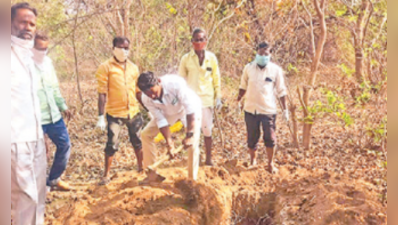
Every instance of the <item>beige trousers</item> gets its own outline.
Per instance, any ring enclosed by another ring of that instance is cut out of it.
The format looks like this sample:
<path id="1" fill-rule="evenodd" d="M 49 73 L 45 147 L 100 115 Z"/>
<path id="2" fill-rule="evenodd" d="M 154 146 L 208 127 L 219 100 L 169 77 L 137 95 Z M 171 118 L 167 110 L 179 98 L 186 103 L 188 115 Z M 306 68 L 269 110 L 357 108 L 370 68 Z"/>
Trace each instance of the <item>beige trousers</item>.
<path id="1" fill-rule="evenodd" d="M 11 144 L 11 202 L 12 208 L 11 213 L 13 217 L 13 225 L 40 225 L 44 224 L 45 203 L 46 195 L 46 168 L 47 164 L 46 157 L 46 152 L 44 140 L 40 140 L 36 142 Z"/>
<path id="2" fill-rule="evenodd" d="M 157 148 L 154 139 L 160 131 L 157 125 L 156 120 L 152 119 L 144 129 L 142 132 L 141 137 L 143 147 L 144 165 L 144 169 L 146 169 L 150 166 L 156 163 L 157 152 Z M 194 142 L 193 146 L 188 150 L 188 176 L 190 179 L 197 180 L 198 176 L 200 160 L 200 150 L 199 146 L 200 142 L 201 120 L 201 115 L 199 116 L 195 116 L 196 122 L 195 120 Z M 169 124 L 173 124 L 180 120 L 182 121 L 185 126 L 186 120 L 185 115 L 181 115 L 173 118 L 168 118 L 167 117 Z"/>

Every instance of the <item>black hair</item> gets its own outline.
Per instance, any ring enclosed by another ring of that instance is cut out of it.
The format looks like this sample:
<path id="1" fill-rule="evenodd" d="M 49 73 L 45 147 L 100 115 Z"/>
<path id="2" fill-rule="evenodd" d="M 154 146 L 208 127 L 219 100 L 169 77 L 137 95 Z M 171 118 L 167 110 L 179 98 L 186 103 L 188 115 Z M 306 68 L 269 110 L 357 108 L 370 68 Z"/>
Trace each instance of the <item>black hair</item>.
<path id="1" fill-rule="evenodd" d="M 256 49 L 258 50 L 264 48 L 268 48 L 271 46 L 266 42 L 260 42 L 262 43 L 258 44 Z"/>
<path id="2" fill-rule="evenodd" d="M 203 33 L 206 34 L 205 30 L 201 28 L 195 28 L 193 31 L 192 37 L 193 37 L 197 34 L 199 33 Z"/>
<path id="3" fill-rule="evenodd" d="M 41 32 L 36 32 L 35 38 L 35 42 L 36 40 L 49 41 L 49 38 L 45 33 Z"/>
<path id="4" fill-rule="evenodd" d="M 38 13 L 36 9 L 31 6 L 30 5 L 29 3 L 25 2 L 21 3 L 14 4 L 11 8 L 11 20 L 12 22 L 15 18 L 17 14 L 17 11 L 20 9 L 27 9 L 33 12 L 36 17 L 38 16 Z"/>
<path id="5" fill-rule="evenodd" d="M 139 76 L 137 84 L 138 86 L 141 91 L 146 91 L 151 88 L 159 84 L 158 79 L 154 74 L 154 73 L 149 71 L 143 73 Z"/>
<path id="6" fill-rule="evenodd" d="M 113 41 L 113 47 L 117 47 L 115 46 L 120 43 L 124 43 L 126 40 L 130 45 L 130 40 L 126 37 L 120 36 L 118 36 L 114 38 Z"/>

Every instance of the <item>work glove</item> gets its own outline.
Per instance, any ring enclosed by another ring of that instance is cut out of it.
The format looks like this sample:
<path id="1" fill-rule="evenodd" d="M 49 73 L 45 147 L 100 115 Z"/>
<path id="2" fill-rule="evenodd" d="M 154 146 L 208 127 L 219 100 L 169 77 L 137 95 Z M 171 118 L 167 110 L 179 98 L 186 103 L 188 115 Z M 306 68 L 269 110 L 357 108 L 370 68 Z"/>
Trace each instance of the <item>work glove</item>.
<path id="1" fill-rule="evenodd" d="M 100 128 L 102 131 L 105 131 L 106 127 L 105 116 L 103 115 L 101 116 L 99 116 L 98 121 L 96 127 Z"/>
<path id="2" fill-rule="evenodd" d="M 217 98 L 216 101 L 216 108 L 217 110 L 221 110 L 223 105 L 222 100 L 219 98 Z"/>
<path id="3" fill-rule="evenodd" d="M 289 113 L 290 114 L 289 110 L 285 109 L 287 110 L 284 110 L 282 115 L 283 119 L 287 122 L 289 122 L 290 118 L 290 117 Z"/>

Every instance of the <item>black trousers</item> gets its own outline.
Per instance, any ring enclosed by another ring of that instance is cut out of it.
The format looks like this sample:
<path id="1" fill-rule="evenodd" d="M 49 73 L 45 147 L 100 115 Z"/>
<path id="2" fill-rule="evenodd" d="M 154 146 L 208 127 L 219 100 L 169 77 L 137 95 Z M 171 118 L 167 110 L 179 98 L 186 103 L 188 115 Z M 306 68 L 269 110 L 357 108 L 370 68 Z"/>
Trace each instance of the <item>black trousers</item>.
<path id="1" fill-rule="evenodd" d="M 139 112 L 134 118 L 130 119 L 120 118 L 111 117 L 108 113 L 107 117 L 108 125 L 108 140 L 107 145 L 105 149 L 105 153 L 109 156 L 114 156 L 117 151 L 118 151 L 119 147 L 119 136 L 123 125 L 127 126 L 129 134 L 130 141 L 136 151 L 142 149 L 142 143 L 139 134 L 142 129 L 144 122 L 142 116 Z"/>
<path id="2" fill-rule="evenodd" d="M 264 142 L 266 147 L 270 148 L 274 148 L 277 142 L 276 133 L 276 115 L 265 115 L 259 114 L 255 115 L 247 112 L 245 112 L 245 119 L 247 127 L 248 145 L 249 149 L 257 150 L 258 144 L 261 134 L 261 127 L 263 131 L 263 136 Z"/>

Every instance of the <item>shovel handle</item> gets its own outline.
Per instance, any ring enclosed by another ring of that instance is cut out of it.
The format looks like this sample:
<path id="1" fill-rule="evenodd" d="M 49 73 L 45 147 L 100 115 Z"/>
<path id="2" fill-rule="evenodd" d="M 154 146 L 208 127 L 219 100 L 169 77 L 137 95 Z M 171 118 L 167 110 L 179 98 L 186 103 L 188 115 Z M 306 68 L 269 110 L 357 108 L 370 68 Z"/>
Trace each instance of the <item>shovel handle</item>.
<path id="1" fill-rule="evenodd" d="M 148 167 L 148 169 L 153 170 L 155 170 L 157 168 L 166 161 L 170 160 L 168 155 L 164 155 L 163 157 L 162 155 L 162 158 L 152 165 Z M 184 148 L 185 147 L 181 146 L 178 148 L 173 152 L 172 152 L 174 155 L 180 153 Z"/>

